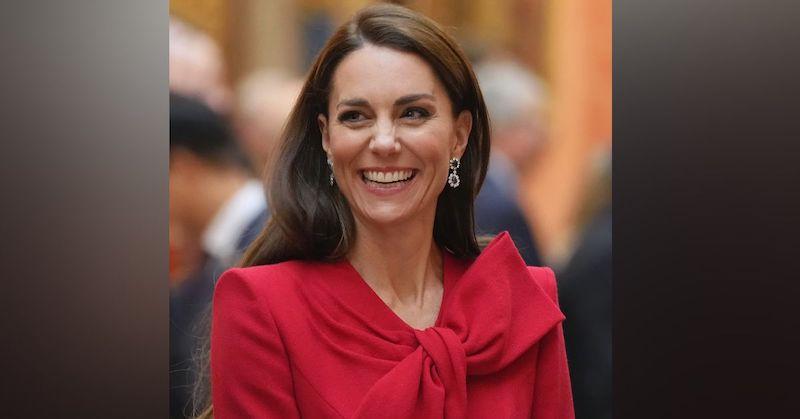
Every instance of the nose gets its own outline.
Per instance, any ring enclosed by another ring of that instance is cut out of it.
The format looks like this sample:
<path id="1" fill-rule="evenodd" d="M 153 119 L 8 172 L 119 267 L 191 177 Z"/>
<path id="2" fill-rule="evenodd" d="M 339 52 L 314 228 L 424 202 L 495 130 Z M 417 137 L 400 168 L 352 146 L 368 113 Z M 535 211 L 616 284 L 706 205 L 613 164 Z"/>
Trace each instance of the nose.
<path id="1" fill-rule="evenodd" d="M 375 124 L 375 130 L 369 144 L 369 150 L 382 156 L 387 156 L 398 153 L 400 150 L 400 144 L 396 135 L 394 124 L 390 121 L 383 120 Z"/>

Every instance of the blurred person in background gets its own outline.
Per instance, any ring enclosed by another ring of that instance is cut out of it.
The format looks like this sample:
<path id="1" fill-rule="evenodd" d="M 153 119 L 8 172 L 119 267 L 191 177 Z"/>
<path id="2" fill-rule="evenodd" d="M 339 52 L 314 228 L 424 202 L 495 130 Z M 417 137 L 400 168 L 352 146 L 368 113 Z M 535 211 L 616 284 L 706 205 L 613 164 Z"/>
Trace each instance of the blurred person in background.
<path id="1" fill-rule="evenodd" d="M 231 107 L 231 93 L 225 81 L 225 65 L 220 47 L 210 36 L 177 17 L 170 15 L 169 32 L 169 83 L 170 91 L 199 100 L 219 114 L 228 114 Z M 198 258 L 202 253 L 199 242 L 191 237 L 192 232 L 181 231 L 182 225 L 171 223 L 169 227 L 170 233 L 169 245 L 170 255 L 170 283 L 173 284 L 187 277 L 200 262 Z"/>
<path id="2" fill-rule="evenodd" d="M 170 404 L 171 418 L 181 418 L 188 403 L 194 381 L 192 359 L 200 345 L 197 321 L 206 313 L 211 300 L 215 280 L 220 273 L 237 262 L 245 248 L 261 229 L 266 217 L 266 203 L 261 182 L 250 177 L 246 162 L 238 148 L 226 120 L 199 100 L 172 93 L 170 97 L 170 157 L 169 170 L 170 210 L 169 214 L 171 230 L 180 232 L 187 249 L 194 249 L 197 253 L 194 257 L 186 259 L 196 261 L 185 277 L 176 281 L 170 293 Z"/>
<path id="3" fill-rule="evenodd" d="M 176 17 L 170 15 L 169 32 L 169 85 L 170 91 L 199 99 L 215 111 L 221 114 L 228 114 L 231 109 L 231 93 L 225 81 L 226 76 L 224 62 L 221 50 L 215 41 L 208 35 Z"/>
<path id="4" fill-rule="evenodd" d="M 235 111 L 235 125 L 237 132 L 237 137 L 253 168 L 254 172 L 260 176 L 264 175 L 268 161 L 278 141 L 279 135 L 294 104 L 302 85 L 302 80 L 287 73 L 277 70 L 261 70 L 248 75 L 239 85 L 237 91 L 237 103 Z"/>
<path id="5" fill-rule="evenodd" d="M 610 152 L 606 151 L 595 159 L 594 182 L 584 199 L 582 218 L 584 222 L 581 236 L 565 267 L 558 272 L 559 279 L 558 288 L 562 309 L 569 320 L 564 325 L 566 345 L 572 381 L 576 416 L 581 419 L 610 419 L 612 412 L 612 340 L 611 336 L 612 330 L 612 246 L 611 171 Z"/>
<path id="6" fill-rule="evenodd" d="M 542 82 L 532 73 L 513 61 L 504 59 L 483 62 L 476 71 L 490 116 L 492 132 L 492 151 L 486 181 L 476 201 L 476 229 L 483 234 L 494 234 L 507 229 L 528 265 L 540 265 L 541 261 L 533 234 L 519 205 L 517 186 L 518 175 L 530 164 L 535 164 L 535 157 L 546 140 L 545 91 Z"/>

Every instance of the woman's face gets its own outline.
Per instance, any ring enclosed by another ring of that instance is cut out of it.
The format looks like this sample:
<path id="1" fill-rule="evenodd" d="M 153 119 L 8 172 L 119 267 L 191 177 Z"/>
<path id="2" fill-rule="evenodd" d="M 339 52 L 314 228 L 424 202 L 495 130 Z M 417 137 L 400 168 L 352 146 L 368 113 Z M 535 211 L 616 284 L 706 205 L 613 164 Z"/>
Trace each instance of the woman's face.
<path id="1" fill-rule="evenodd" d="M 429 65 L 421 58 L 413 54 L 368 44 L 344 57 L 334 72 L 327 116 L 319 115 L 324 149 L 333 163 L 336 184 L 348 201 L 355 217 L 361 222 L 379 226 L 393 224 L 422 216 L 433 220 L 437 200 L 446 183 L 450 158 L 461 158 L 467 143 L 472 122 L 470 113 L 466 110 L 454 117 L 452 106 L 444 88 Z"/>

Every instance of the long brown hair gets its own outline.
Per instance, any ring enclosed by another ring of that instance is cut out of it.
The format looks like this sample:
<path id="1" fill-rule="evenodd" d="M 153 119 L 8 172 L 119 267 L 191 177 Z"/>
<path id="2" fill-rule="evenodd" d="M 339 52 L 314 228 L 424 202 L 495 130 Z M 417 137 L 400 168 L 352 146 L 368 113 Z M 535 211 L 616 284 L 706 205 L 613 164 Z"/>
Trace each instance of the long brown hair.
<path id="1" fill-rule="evenodd" d="M 387 4 L 365 7 L 334 33 L 318 56 L 310 71 L 281 136 L 281 146 L 271 165 L 272 171 L 267 177 L 271 218 L 264 229 L 246 251 L 239 266 L 265 265 L 290 260 L 336 260 L 345 256 L 353 245 L 355 236 L 355 223 L 347 201 L 337 188 L 329 185 L 326 158 L 317 121 L 317 115 L 327 113 L 333 73 L 344 57 L 367 44 L 389 48 L 418 55 L 430 65 L 446 89 L 455 116 L 465 109 L 471 112 L 472 128 L 459 170 L 462 181 L 458 188 L 446 187 L 438 199 L 434 224 L 434 239 L 439 246 L 462 258 L 476 257 L 481 251 L 474 232 L 474 201 L 486 174 L 490 149 L 489 122 L 485 104 L 472 68 L 465 54 L 451 37 L 429 18 L 400 6 Z M 211 417 L 213 411 L 209 407 L 200 417 Z"/>
<path id="2" fill-rule="evenodd" d="M 271 220 L 246 252 L 240 265 L 247 266 L 269 264 L 293 259 L 334 260 L 345 256 L 353 243 L 355 235 L 353 216 L 345 199 L 336 187 L 331 187 L 328 182 L 328 169 L 317 119 L 318 113 L 326 114 L 333 73 L 343 58 L 367 43 L 416 54 L 429 63 L 443 84 L 452 103 L 455 116 L 464 109 L 472 113 L 472 131 L 458 171 L 463 181 L 458 189 L 446 188 L 438 200 L 434 225 L 434 240 L 458 257 L 473 257 L 481 253 L 474 232 L 473 201 L 485 177 L 489 153 L 489 129 L 486 108 L 473 71 L 465 55 L 453 40 L 433 20 L 397 5 L 382 4 L 364 8 L 335 32 L 317 58 L 311 69 L 282 135 L 281 147 L 268 180 Z"/>

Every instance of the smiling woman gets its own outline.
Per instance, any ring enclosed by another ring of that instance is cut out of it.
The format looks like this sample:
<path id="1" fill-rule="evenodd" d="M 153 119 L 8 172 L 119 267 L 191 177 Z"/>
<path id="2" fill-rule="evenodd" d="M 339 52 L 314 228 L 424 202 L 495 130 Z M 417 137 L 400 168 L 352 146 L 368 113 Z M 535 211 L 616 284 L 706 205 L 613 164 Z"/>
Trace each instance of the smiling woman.
<path id="1" fill-rule="evenodd" d="M 473 202 L 485 176 L 489 155 L 488 121 L 484 102 L 470 64 L 456 43 L 431 20 L 399 6 L 382 5 L 365 8 L 333 35 L 313 65 L 283 135 L 282 146 L 269 179 L 272 219 L 246 254 L 241 267 L 224 272 L 215 290 L 211 343 L 211 373 L 214 416 L 221 418 L 257 417 L 438 418 L 570 418 L 574 416 L 554 276 L 548 268 L 526 267 L 509 236 L 503 233 L 481 250 L 474 233 Z"/>
<path id="2" fill-rule="evenodd" d="M 365 223 L 401 232 L 412 232 L 418 230 L 414 225 L 433 226 L 437 200 L 444 188 L 448 174 L 450 158 L 460 159 L 466 147 L 472 124 L 471 112 L 467 109 L 454 110 L 443 86 L 430 66 L 417 55 L 381 46 L 367 44 L 342 60 L 334 74 L 327 113 L 319 115 L 323 147 L 333 165 L 338 187 L 349 203 L 357 224 L 356 232 Z"/>

